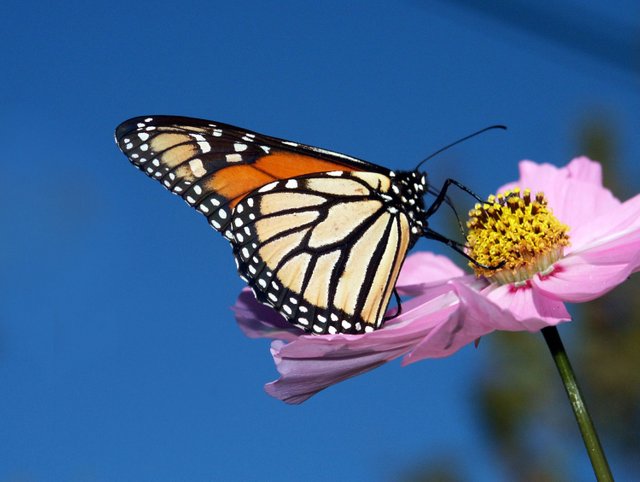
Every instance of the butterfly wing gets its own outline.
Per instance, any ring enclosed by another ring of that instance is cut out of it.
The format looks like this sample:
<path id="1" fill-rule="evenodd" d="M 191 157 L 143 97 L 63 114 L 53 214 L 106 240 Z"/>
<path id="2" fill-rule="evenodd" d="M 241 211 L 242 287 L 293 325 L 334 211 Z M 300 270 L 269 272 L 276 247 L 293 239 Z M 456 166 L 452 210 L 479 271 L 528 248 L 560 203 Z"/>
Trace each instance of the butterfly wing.
<path id="1" fill-rule="evenodd" d="M 170 116 L 133 117 L 116 128 L 116 141 L 120 148 L 135 166 L 176 194 L 180 195 L 186 202 L 204 214 L 214 228 L 229 237 L 228 227 L 234 206 L 247 194 L 272 181 L 313 173 L 337 170 L 364 170 L 385 173 L 385 169 L 362 160 L 327 150 L 263 135 L 226 124 L 193 118 Z"/>
<path id="2" fill-rule="evenodd" d="M 358 333 L 379 327 L 408 247 L 415 241 L 409 227 L 413 220 L 391 203 L 392 175 L 388 169 L 342 154 L 264 135 L 218 122 L 176 116 L 153 116 L 130 119 L 116 128 L 116 143 L 135 166 L 161 183 L 207 217 L 210 225 L 231 241 L 240 273 L 248 282 L 259 300 L 274 307 L 290 321 L 305 330 L 317 333 Z"/>
<path id="3" fill-rule="evenodd" d="M 239 202 L 235 208 L 231 227 L 234 252 L 240 274 L 249 284 L 259 300 L 275 308 L 291 322 L 304 329 L 316 333 L 359 333 L 379 327 L 411 240 L 410 221 L 405 213 L 389 206 L 381 195 L 392 186 L 389 177 L 378 173 L 334 171 L 272 182 L 251 193 Z"/>

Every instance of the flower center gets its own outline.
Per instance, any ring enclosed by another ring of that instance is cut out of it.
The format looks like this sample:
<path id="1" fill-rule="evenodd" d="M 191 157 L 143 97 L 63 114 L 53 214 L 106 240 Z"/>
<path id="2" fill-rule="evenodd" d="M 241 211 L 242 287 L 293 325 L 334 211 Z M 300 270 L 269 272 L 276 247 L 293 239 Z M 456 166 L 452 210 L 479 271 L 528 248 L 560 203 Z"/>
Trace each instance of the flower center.
<path id="1" fill-rule="evenodd" d="M 476 204 L 469 214 L 467 243 L 469 248 L 468 254 L 478 263 L 488 267 L 501 267 L 496 269 L 482 268 L 470 262 L 477 276 L 483 276 L 499 284 L 522 283 L 539 273 L 543 275 L 548 274 L 552 271 L 554 263 L 563 256 L 564 247 L 569 245 L 568 226 L 564 225 L 552 214 L 543 193 L 539 193 L 532 199 L 530 190 L 526 189 L 522 192 L 517 188 L 511 191 L 489 196 L 486 202 Z"/>

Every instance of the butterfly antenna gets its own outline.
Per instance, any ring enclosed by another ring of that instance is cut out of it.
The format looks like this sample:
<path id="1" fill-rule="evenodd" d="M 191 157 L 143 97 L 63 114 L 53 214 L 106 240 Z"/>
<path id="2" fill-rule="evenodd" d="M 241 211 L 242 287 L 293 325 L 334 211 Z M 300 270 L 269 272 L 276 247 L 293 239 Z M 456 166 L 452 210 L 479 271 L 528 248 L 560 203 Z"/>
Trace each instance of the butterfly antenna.
<path id="1" fill-rule="evenodd" d="M 497 129 L 507 130 L 507 127 L 503 125 L 491 125 L 493 126 L 486 127 L 482 129 L 464 137 L 453 142 L 447 145 L 433 153 L 424 159 L 416 166 L 415 170 L 418 170 L 421 165 L 425 162 L 439 154 L 451 148 L 452 147 L 472 138 L 485 132 L 490 130 Z"/>

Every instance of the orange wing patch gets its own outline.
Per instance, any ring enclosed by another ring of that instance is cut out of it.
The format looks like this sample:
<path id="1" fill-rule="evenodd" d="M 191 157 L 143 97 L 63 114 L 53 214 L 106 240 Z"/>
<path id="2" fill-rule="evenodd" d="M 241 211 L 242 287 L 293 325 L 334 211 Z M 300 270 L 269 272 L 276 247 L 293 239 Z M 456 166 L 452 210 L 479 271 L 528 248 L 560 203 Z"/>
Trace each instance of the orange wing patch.
<path id="1" fill-rule="evenodd" d="M 208 189 L 230 200 L 229 204 L 233 208 L 249 193 L 254 191 L 267 184 L 276 180 L 285 179 L 316 173 L 335 171 L 345 171 L 350 172 L 356 169 L 313 157 L 300 154 L 285 152 L 275 152 L 261 157 L 251 164 L 240 164 L 223 168 L 216 172 L 205 184 Z"/>

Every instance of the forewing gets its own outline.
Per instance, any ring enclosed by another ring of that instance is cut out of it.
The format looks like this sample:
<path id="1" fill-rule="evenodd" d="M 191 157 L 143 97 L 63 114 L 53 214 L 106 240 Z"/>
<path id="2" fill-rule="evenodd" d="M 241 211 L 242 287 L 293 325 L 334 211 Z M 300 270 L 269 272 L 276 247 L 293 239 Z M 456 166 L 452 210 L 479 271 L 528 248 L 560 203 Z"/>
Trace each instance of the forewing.
<path id="1" fill-rule="evenodd" d="M 121 124 L 116 130 L 116 140 L 120 148 L 135 166 L 176 194 L 180 195 L 186 202 L 204 214 L 214 228 L 229 237 L 228 228 L 233 208 L 247 194 L 275 180 L 295 177 L 308 174 L 338 170 L 370 170 L 385 172 L 383 168 L 352 157 L 318 148 L 259 134 L 248 130 L 216 122 L 183 117 L 167 116 L 150 116 L 131 119 Z"/>
<path id="2" fill-rule="evenodd" d="M 313 333 L 359 333 L 379 327 L 410 242 L 409 220 L 403 212 L 388 205 L 380 194 L 390 187 L 390 178 L 378 173 L 339 171 L 275 181 L 249 194 L 237 204 L 232 216 L 231 239 L 240 274 L 246 279 L 259 300 L 275 308 L 294 324 Z"/>

